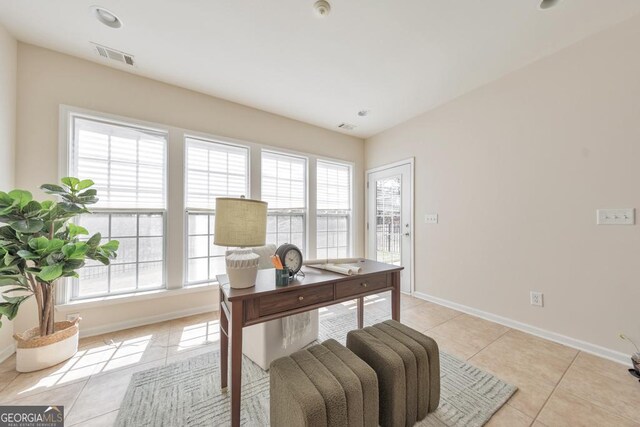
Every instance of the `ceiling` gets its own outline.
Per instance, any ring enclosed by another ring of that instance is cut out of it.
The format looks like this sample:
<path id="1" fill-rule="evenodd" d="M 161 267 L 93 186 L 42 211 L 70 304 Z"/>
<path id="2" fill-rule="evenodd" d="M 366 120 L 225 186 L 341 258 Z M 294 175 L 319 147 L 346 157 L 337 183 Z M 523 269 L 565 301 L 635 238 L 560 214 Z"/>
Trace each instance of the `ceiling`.
<path id="1" fill-rule="evenodd" d="M 318 18 L 313 11 L 314 0 L 67 0 L 0 0 L 0 22 L 19 40 L 48 48 L 166 82 L 334 130 L 340 122 L 348 122 L 358 126 L 348 134 L 366 138 L 444 103 L 460 95 L 640 12 L 640 0 L 563 0 L 553 9 L 538 11 L 538 0 L 331 0 L 332 10 L 326 18 Z M 136 68 L 105 61 L 94 53 L 90 41 L 135 55 Z M 88 10 L 94 3 L 113 11 L 125 23 L 121 29 L 112 29 L 98 22 Z M 357 111 L 370 110 L 369 116 L 359 118 Z"/>

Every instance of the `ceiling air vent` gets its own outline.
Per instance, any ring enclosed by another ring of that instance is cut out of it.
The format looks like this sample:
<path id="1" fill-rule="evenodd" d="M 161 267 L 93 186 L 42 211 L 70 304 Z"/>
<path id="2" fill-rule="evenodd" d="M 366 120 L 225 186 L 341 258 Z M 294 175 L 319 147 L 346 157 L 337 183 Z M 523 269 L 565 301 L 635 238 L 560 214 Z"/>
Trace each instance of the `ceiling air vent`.
<path id="1" fill-rule="evenodd" d="M 338 128 L 342 128 L 341 129 L 350 131 L 355 129 L 356 127 L 355 125 L 347 123 L 342 123 L 338 125 Z"/>
<path id="2" fill-rule="evenodd" d="M 118 62 L 132 66 L 134 65 L 134 57 L 131 55 L 102 45 L 94 44 L 97 54 L 102 57 L 109 60 Z"/>

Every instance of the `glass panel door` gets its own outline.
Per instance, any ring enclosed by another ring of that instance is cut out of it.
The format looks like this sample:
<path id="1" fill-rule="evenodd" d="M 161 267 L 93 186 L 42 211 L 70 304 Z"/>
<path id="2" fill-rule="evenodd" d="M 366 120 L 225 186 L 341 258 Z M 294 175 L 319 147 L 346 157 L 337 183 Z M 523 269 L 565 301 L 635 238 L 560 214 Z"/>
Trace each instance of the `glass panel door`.
<path id="1" fill-rule="evenodd" d="M 378 169 L 368 173 L 367 212 L 367 257 L 384 263 L 403 266 L 404 269 L 401 274 L 401 290 L 406 293 L 411 293 L 413 288 L 412 261 L 412 250 L 413 246 L 412 231 L 412 184 L 411 163 L 401 164 L 401 165 Z"/>

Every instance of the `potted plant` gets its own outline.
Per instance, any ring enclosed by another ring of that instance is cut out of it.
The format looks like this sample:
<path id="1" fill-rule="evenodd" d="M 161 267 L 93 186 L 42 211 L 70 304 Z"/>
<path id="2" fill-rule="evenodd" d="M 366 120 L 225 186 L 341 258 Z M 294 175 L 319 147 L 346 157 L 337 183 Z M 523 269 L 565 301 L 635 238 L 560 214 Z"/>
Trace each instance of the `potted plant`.
<path id="1" fill-rule="evenodd" d="M 78 320 L 54 322 L 55 286 L 67 277 L 78 277 L 77 270 L 84 266 L 86 259 L 96 260 L 106 265 L 115 257 L 119 244 L 116 240 L 103 243 L 99 232 L 90 236 L 86 229 L 69 221 L 78 215 L 90 213 L 86 206 L 98 202 L 96 189 L 92 189 L 93 181 L 67 177 L 62 179 L 62 185 L 45 184 L 40 187 L 47 193 L 59 196 L 60 201 L 35 201 L 29 191 L 13 190 L 8 193 L 0 192 L 0 223 L 6 224 L 0 227 L 0 288 L 4 301 L 0 302 L 0 328 L 3 315 L 10 320 L 15 318 L 22 303 L 32 296 L 36 299 L 39 326 L 14 336 L 17 342 L 16 369 L 21 372 L 28 372 L 49 367 L 68 359 L 77 352 L 78 338 Z"/>
<path id="2" fill-rule="evenodd" d="M 640 378 L 640 349 L 633 340 L 624 334 L 620 332 L 619 336 L 621 339 L 629 342 L 634 346 L 636 351 L 631 357 L 633 368 L 636 377 Z"/>

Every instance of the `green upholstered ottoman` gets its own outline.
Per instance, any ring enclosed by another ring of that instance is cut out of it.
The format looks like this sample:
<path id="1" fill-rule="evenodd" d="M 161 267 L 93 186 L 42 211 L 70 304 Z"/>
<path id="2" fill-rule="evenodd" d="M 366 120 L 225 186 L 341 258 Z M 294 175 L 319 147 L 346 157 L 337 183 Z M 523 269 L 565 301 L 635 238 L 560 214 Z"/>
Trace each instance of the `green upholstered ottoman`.
<path id="1" fill-rule="evenodd" d="M 345 347 L 334 340 L 330 340 L 273 361 L 270 367 L 270 421 L 272 426 L 300 427 L 333 426 L 344 426 L 373 427 L 378 426 L 378 380 L 374 370 Z"/>
<path id="2" fill-rule="evenodd" d="M 411 426 L 438 407 L 440 392 L 440 371 L 438 347 L 434 340 L 410 328 L 395 321 L 387 321 L 364 329 L 349 332 L 347 339 L 347 347 L 371 366 L 378 374 L 380 398 L 380 425 L 398 427 Z"/>

